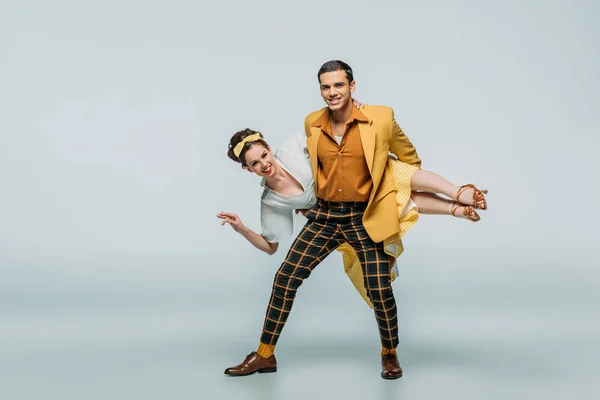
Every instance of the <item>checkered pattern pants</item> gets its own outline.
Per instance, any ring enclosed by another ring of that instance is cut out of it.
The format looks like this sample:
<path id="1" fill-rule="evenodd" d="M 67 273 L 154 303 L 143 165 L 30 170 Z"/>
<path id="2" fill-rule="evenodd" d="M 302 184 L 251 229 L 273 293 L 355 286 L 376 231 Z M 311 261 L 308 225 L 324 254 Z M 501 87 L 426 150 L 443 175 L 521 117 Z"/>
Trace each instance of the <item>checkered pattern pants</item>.
<path id="1" fill-rule="evenodd" d="M 297 290 L 304 280 L 309 277 L 312 271 L 321 261 L 341 244 L 347 242 L 355 249 L 363 270 L 365 289 L 373 305 L 383 348 L 396 348 L 398 344 L 397 309 L 391 285 L 390 270 L 393 264 L 393 258 L 384 252 L 384 244 L 372 242 L 361 222 L 367 203 L 359 202 L 346 202 L 342 203 L 326 202 L 319 199 L 317 204 L 307 214 L 308 221 L 292 245 L 283 263 L 276 274 L 261 336 L 261 343 L 275 345 L 290 313 Z"/>

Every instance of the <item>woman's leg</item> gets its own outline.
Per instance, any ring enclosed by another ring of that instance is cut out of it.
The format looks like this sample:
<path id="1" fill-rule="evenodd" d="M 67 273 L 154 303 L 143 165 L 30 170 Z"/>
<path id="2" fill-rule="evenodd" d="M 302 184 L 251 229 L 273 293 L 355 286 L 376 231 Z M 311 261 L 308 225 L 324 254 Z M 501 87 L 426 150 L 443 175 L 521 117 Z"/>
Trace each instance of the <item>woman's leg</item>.
<path id="1" fill-rule="evenodd" d="M 411 198 L 415 203 L 417 205 L 419 214 L 440 215 L 451 215 L 452 208 L 455 202 L 441 197 L 433 193 L 421 192 L 413 192 L 411 194 Z M 471 208 L 457 203 L 457 208 L 455 209 L 454 216 L 474 221 L 476 213 L 472 208 L 465 213 L 465 207 Z M 472 218 L 468 218 L 470 214 Z"/>
<path id="2" fill-rule="evenodd" d="M 414 190 L 432 193 L 440 193 L 460 202 L 467 205 L 476 205 L 480 208 L 484 208 L 485 202 L 483 194 L 479 193 L 474 201 L 473 195 L 474 189 L 470 187 L 464 189 L 457 200 L 456 195 L 460 188 L 442 177 L 430 171 L 418 170 L 413 175 L 411 181 L 411 189 Z"/>

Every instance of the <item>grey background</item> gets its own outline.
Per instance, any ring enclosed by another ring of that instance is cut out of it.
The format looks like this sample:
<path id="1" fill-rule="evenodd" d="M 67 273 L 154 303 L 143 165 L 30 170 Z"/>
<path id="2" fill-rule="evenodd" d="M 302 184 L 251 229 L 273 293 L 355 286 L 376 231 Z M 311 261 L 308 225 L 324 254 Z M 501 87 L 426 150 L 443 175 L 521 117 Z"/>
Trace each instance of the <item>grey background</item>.
<path id="1" fill-rule="evenodd" d="M 0 396 L 5 399 L 244 398 L 260 399 L 383 398 L 594 398 L 593 379 L 597 374 L 598 303 L 597 184 L 599 56 L 598 3 L 591 1 L 449 1 L 243 2 L 153 1 L 55 2 L 0 0 Z M 406 374 L 400 381 L 386 382 L 379 378 L 379 342 L 374 317 L 344 277 L 339 254 L 329 256 L 302 288 L 277 350 L 279 373 L 226 379 L 221 372 L 256 348 L 273 276 L 293 238 L 283 242 L 274 257 L 258 252 L 228 227 L 221 227 L 214 214 L 222 210 L 238 213 L 247 225 L 259 230 L 259 181 L 224 156 L 230 134 L 247 126 L 262 131 L 274 148 L 302 127 L 304 115 L 322 106 L 315 73 L 324 61 L 337 58 L 347 61 L 355 70 L 357 100 L 394 107 L 398 121 L 419 151 L 424 167 L 460 184 L 470 182 L 489 189 L 489 209 L 477 225 L 447 217 L 423 216 L 406 238 L 400 278 L 393 284 L 400 312 L 400 358 Z"/>

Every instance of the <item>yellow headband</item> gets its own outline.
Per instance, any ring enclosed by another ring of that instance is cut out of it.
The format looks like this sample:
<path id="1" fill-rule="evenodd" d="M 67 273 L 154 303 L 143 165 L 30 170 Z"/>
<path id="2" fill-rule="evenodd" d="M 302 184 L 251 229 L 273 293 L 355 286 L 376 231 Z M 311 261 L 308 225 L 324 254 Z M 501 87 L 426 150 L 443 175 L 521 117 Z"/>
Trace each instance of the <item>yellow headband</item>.
<path id="1" fill-rule="evenodd" d="M 233 152 L 235 156 L 239 158 L 239 156 L 243 148 L 246 143 L 253 142 L 262 139 L 259 132 L 246 137 L 234 147 Z"/>

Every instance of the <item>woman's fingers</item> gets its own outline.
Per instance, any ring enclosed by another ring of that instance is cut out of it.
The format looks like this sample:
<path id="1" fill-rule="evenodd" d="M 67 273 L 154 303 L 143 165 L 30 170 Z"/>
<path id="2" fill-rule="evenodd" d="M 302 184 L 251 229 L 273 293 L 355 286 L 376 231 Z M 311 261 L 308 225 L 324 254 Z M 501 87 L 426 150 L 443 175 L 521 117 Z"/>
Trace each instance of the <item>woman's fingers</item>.
<path id="1" fill-rule="evenodd" d="M 216 215 L 218 216 L 217 217 L 222 219 L 225 218 L 236 219 L 237 217 L 237 215 L 236 214 L 228 213 L 220 213 Z"/>
<path id="2" fill-rule="evenodd" d="M 237 230 L 237 226 L 242 223 L 241 222 L 236 214 L 222 212 L 218 214 L 217 215 L 218 218 L 223 220 L 221 224 L 221 226 L 225 225 L 226 223 L 230 225 L 233 228 Z"/>

